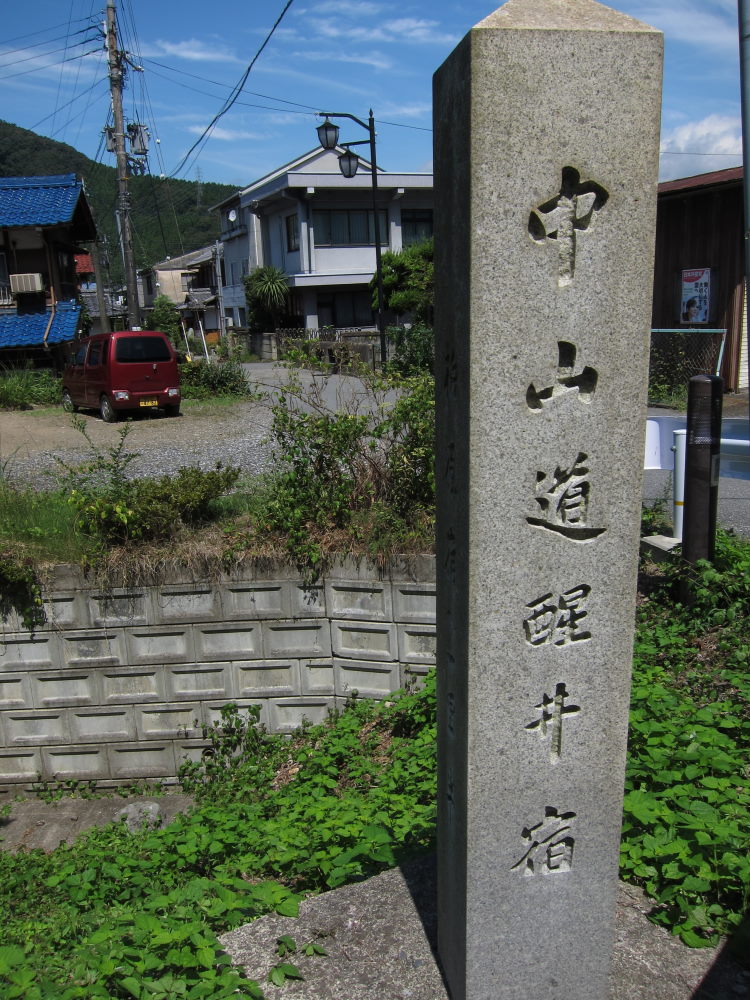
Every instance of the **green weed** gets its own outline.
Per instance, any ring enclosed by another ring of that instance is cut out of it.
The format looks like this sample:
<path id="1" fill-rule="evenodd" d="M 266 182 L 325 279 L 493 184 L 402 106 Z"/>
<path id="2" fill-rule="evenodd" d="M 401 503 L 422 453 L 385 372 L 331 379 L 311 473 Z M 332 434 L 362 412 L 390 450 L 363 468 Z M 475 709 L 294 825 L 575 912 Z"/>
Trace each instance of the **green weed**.
<path id="1" fill-rule="evenodd" d="M 57 404 L 61 401 L 62 384 L 60 377 L 50 370 L 22 368 L 18 369 L 2 368 L 0 372 L 0 409 L 30 409 L 32 405 Z"/>
<path id="2" fill-rule="evenodd" d="M 640 609 L 636 635 L 621 863 L 622 876 L 639 882 L 659 904 L 652 919 L 667 926 L 691 946 L 709 946 L 738 926 L 750 903 L 750 775 L 747 764 L 750 741 L 750 682 L 746 673 L 750 654 L 750 544 L 719 531 L 715 564 L 699 563 L 694 569 L 676 561 Z M 676 599 L 677 585 L 689 573 L 689 601 L 683 605 Z"/>

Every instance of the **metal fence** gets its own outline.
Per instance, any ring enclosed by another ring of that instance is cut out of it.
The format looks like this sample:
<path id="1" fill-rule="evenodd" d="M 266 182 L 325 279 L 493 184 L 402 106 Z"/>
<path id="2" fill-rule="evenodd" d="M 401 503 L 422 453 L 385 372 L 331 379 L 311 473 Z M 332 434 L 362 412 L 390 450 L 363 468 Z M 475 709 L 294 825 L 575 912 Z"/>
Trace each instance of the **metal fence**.
<path id="1" fill-rule="evenodd" d="M 315 329 L 296 328 L 276 330 L 276 346 L 277 356 L 281 357 L 292 350 L 302 351 L 311 361 L 331 365 L 337 370 L 345 369 L 355 364 L 364 364 L 374 369 L 379 364 L 380 350 L 379 334 L 377 330 L 365 330 L 358 328 L 329 328 Z"/>
<path id="2" fill-rule="evenodd" d="M 686 388 L 690 378 L 699 374 L 720 374 L 726 334 L 726 329 L 681 328 L 677 329 L 651 329 L 649 382 L 649 397 L 653 398 Z"/>

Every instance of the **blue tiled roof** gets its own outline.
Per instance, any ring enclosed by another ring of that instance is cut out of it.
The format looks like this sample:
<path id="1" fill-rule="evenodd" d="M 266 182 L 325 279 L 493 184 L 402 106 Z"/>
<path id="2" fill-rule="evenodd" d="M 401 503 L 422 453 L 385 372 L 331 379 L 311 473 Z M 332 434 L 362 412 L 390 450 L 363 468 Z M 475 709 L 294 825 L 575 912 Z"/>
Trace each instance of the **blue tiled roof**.
<path id="1" fill-rule="evenodd" d="M 82 188 L 82 183 L 72 174 L 28 177 L 0 178 L 0 227 L 43 226 L 71 222 Z"/>
<path id="2" fill-rule="evenodd" d="M 41 313 L 32 313 L 20 315 L 12 314 L 0 314 L 0 349 L 5 348 L 30 347 L 41 346 L 44 341 L 44 335 L 50 316 L 51 310 Z M 74 339 L 80 314 L 80 305 L 75 302 L 59 302 L 57 306 L 46 342 L 51 345 Z"/>

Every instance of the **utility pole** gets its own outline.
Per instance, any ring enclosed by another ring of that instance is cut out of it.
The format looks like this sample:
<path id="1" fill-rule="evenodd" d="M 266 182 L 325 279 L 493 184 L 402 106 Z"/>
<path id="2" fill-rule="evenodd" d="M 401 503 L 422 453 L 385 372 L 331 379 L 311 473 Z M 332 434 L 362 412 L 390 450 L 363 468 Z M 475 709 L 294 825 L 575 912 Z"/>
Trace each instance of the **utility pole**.
<path id="1" fill-rule="evenodd" d="M 100 331 L 103 333 L 109 333 L 111 329 L 107 309 L 106 293 L 104 283 L 99 251 L 99 242 L 97 238 L 90 245 L 90 253 L 92 260 L 95 276 L 97 300 L 100 314 Z"/>
<path id="2" fill-rule="evenodd" d="M 140 327 L 140 312 L 138 298 L 137 278 L 134 258 L 130 217 L 130 195 L 128 189 L 128 160 L 125 144 L 126 138 L 122 102 L 124 54 L 117 49 L 115 0 L 107 0 L 107 30 L 106 34 L 108 55 L 110 87 L 114 120 L 114 133 L 118 194 L 118 213 L 127 295 L 128 324 L 131 329 Z"/>

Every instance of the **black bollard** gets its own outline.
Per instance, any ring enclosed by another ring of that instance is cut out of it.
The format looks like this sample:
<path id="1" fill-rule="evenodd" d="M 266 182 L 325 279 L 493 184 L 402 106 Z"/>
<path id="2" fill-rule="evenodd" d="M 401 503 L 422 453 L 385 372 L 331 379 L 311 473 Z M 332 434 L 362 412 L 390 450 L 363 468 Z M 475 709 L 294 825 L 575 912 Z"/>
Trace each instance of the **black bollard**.
<path id="1" fill-rule="evenodd" d="M 714 557 L 718 493 L 723 381 L 721 377 L 712 375 L 698 375 L 690 378 L 688 395 L 686 465 L 685 472 L 682 553 L 686 561 L 693 563 L 700 559 L 712 561 Z"/>

